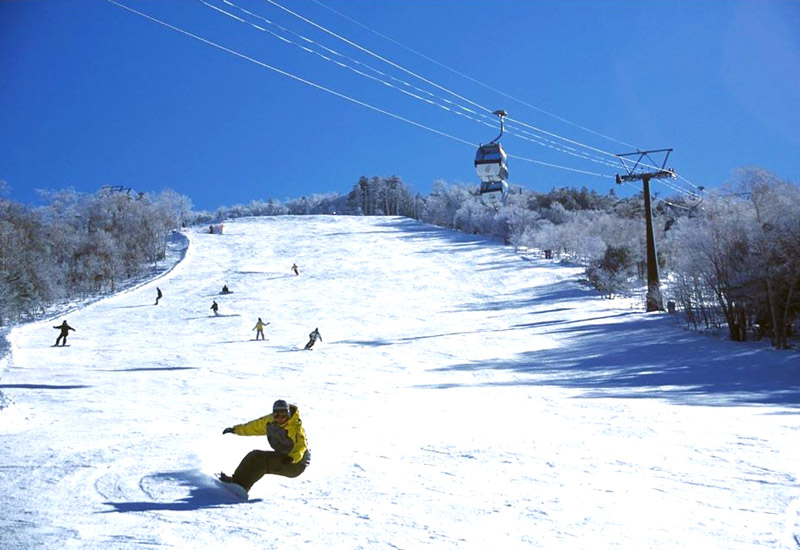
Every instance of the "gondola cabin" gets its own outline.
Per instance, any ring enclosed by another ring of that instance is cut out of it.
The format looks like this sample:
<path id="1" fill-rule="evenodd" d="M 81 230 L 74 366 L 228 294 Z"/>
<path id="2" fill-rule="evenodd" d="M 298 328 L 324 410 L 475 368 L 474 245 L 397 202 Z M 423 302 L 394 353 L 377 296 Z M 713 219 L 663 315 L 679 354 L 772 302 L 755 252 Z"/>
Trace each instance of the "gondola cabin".
<path id="1" fill-rule="evenodd" d="M 502 147 L 499 143 L 489 143 L 478 148 L 474 163 L 477 173 L 482 183 L 481 187 L 483 190 L 483 184 L 488 183 L 505 181 L 508 177 L 507 158 L 506 154 Z"/>
<path id="2" fill-rule="evenodd" d="M 489 193 L 493 193 L 500 192 L 504 202 L 505 202 L 505 198 L 508 194 L 508 183 L 504 180 L 500 180 L 498 181 L 482 181 L 479 188 L 479 192 L 481 195 Z"/>

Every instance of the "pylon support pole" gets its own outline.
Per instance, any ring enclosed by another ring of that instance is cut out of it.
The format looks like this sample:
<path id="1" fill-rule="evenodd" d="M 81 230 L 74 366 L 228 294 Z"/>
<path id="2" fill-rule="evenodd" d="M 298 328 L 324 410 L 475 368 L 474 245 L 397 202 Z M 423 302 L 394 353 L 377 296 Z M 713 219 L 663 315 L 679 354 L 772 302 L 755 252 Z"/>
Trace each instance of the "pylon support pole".
<path id="1" fill-rule="evenodd" d="M 659 269 L 653 225 L 650 186 L 650 179 L 675 178 L 675 172 L 671 169 L 665 169 L 662 165 L 662 169 L 647 173 L 635 173 L 631 170 L 627 175 L 616 175 L 616 180 L 618 184 L 631 181 L 642 181 L 643 186 L 644 204 L 646 223 L 647 288 L 646 305 L 646 311 L 664 311 L 663 300 L 660 287 Z M 629 155 L 639 154 L 638 164 L 642 158 L 653 152 L 667 152 L 667 158 L 672 149 L 666 149 L 655 151 L 640 151 Z M 628 155 L 617 155 L 621 157 Z"/>
<path id="2" fill-rule="evenodd" d="M 660 284 L 659 269 L 653 225 L 649 176 L 642 179 L 643 185 L 644 203 L 646 222 L 646 244 L 647 266 L 647 278 L 648 286 L 646 298 L 646 311 L 663 311 L 663 300 L 660 288 Z"/>

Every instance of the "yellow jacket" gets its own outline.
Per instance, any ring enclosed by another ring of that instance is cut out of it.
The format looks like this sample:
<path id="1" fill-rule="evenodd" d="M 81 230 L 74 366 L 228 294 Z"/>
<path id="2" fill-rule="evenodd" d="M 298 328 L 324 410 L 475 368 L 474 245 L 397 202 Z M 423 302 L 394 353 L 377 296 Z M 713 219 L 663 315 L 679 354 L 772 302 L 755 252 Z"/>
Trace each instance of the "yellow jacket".
<path id="1" fill-rule="evenodd" d="M 308 451 L 304 430 L 297 405 L 290 405 L 290 417 L 283 426 L 277 424 L 272 413 L 243 424 L 233 426 L 234 434 L 245 436 L 267 436 L 270 445 L 276 452 L 290 457 L 293 463 L 301 462 Z"/>

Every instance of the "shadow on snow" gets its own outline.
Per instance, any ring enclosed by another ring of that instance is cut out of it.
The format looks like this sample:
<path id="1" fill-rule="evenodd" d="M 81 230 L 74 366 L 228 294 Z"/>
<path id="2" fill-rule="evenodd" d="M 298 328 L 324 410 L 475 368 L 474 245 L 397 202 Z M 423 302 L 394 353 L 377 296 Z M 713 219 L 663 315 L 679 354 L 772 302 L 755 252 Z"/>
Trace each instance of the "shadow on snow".
<path id="1" fill-rule="evenodd" d="M 59 385 L 37 384 L 0 384 L 0 389 L 24 389 L 49 390 L 82 389 L 92 387 L 85 385 Z"/>
<path id="2" fill-rule="evenodd" d="M 109 372 L 136 372 L 159 371 L 167 371 L 190 370 L 197 370 L 197 367 L 131 367 L 133 368 L 115 369 L 103 369 Z"/>
<path id="3" fill-rule="evenodd" d="M 193 511 L 201 509 L 214 508 L 261 502 L 261 499 L 251 499 L 245 502 L 223 487 L 219 483 L 208 476 L 197 470 L 188 470 L 184 471 L 167 472 L 150 476 L 154 480 L 167 485 L 175 485 L 186 488 L 189 494 L 177 500 L 165 502 L 151 501 L 104 502 L 113 509 L 98 513 L 109 513 L 116 512 L 120 513 L 158 511 Z"/>
<path id="4" fill-rule="evenodd" d="M 215 315 L 211 314 L 212 315 L 208 315 L 196 317 L 190 317 L 183 319 L 187 321 L 203 319 L 214 319 L 219 318 L 236 317 L 240 317 L 242 314 L 219 314 Z"/>
<path id="5" fill-rule="evenodd" d="M 435 370 L 446 371 L 454 370 L 471 371 L 495 369 L 530 375 L 530 378 L 496 383 L 500 385 L 548 385 L 585 390 L 584 397 L 659 398 L 700 405 L 762 404 L 800 407 L 800 370 L 797 353 L 773 350 L 762 343 L 735 344 L 675 328 L 671 318 L 663 316 L 648 318 L 635 315 L 631 319 L 603 325 L 584 324 L 591 320 L 534 323 L 522 326 L 564 325 L 547 332 L 568 335 L 564 347 L 526 352 L 514 358 L 446 366 Z M 428 387 L 453 387 L 453 384 L 444 384 Z"/>

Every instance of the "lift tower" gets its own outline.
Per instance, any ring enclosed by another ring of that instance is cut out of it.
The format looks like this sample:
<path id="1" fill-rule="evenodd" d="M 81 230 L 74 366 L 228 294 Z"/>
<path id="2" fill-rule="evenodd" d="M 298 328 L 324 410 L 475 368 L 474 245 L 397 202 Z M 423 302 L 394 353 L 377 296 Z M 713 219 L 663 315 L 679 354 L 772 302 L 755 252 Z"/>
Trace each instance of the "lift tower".
<path id="1" fill-rule="evenodd" d="M 663 311 L 663 301 L 660 288 L 659 273 L 652 218 L 650 187 L 649 183 L 651 179 L 676 178 L 674 169 L 665 168 L 671 148 L 615 155 L 620 158 L 627 173 L 624 175 L 616 174 L 616 184 L 639 180 L 643 182 L 643 189 L 646 226 L 647 279 L 646 311 Z M 653 168 L 655 164 L 650 157 L 650 153 L 666 153 L 660 169 L 650 172 L 639 171 L 643 159 L 647 158 L 652 163 L 646 166 Z M 625 162 L 626 158 L 639 156 L 631 167 Z"/>

